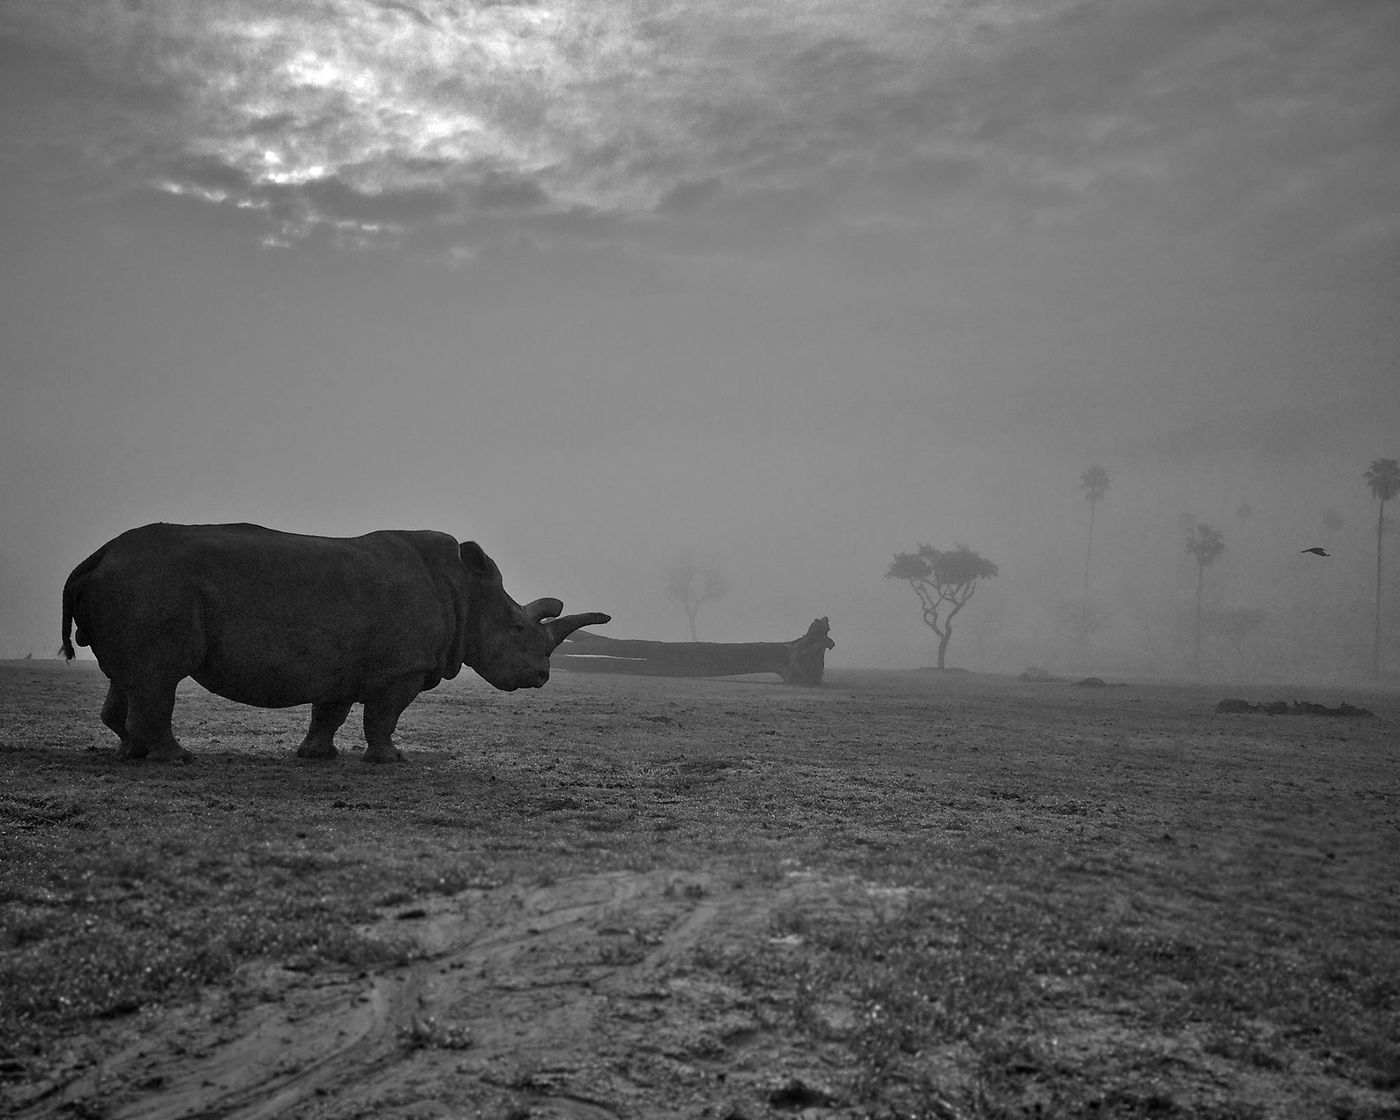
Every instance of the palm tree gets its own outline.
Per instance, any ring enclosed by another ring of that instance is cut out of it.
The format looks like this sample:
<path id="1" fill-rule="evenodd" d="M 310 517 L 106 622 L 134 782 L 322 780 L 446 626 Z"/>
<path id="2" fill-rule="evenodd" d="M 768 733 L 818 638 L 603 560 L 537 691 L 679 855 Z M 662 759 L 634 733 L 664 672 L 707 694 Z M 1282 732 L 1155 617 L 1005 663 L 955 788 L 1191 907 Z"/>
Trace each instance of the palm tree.
<path id="1" fill-rule="evenodd" d="M 1400 463 L 1395 459 L 1379 459 L 1372 462 L 1363 476 L 1371 492 L 1380 502 L 1377 529 L 1376 588 L 1372 675 L 1380 676 L 1382 560 L 1382 546 L 1384 527 L 1384 508 L 1386 502 L 1400 493 Z"/>
<path id="2" fill-rule="evenodd" d="M 1199 673 L 1202 623 L 1203 575 L 1206 567 L 1225 551 L 1225 547 L 1222 532 L 1203 522 L 1188 530 L 1186 551 L 1195 558 L 1198 565 L 1198 581 L 1196 602 L 1194 648 L 1194 669 Z"/>
<path id="3" fill-rule="evenodd" d="M 1081 605 L 1079 635 L 1081 659 L 1087 646 L 1088 624 L 1088 594 L 1095 510 L 1097 503 L 1103 499 L 1111 485 L 1107 470 L 1098 465 L 1092 465 L 1082 472 L 1080 479 L 1080 489 L 1084 491 L 1086 498 L 1090 505 L 1090 513 Z"/>

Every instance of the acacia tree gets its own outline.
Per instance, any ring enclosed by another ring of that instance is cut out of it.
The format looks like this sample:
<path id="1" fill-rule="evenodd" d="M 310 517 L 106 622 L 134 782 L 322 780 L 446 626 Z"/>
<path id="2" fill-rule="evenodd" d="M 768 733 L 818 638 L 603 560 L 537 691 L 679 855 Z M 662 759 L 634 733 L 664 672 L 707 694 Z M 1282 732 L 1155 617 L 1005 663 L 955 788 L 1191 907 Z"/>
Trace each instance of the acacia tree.
<path id="1" fill-rule="evenodd" d="M 1195 558 L 1198 568 L 1198 579 L 1196 601 L 1194 647 L 1193 663 L 1197 672 L 1200 667 L 1200 659 L 1202 624 L 1203 578 L 1204 571 L 1225 549 L 1222 532 L 1203 522 L 1188 529 L 1186 551 Z"/>
<path id="2" fill-rule="evenodd" d="M 1378 677 L 1380 673 L 1382 571 L 1385 502 L 1400 494 L 1400 464 L 1394 459 L 1379 459 L 1372 462 L 1364 477 L 1370 490 L 1380 503 L 1377 527 L 1376 584 L 1372 675 Z"/>
<path id="3" fill-rule="evenodd" d="M 946 650 L 952 636 L 952 621 L 972 597 L 980 580 L 994 578 L 998 573 L 998 566 L 960 543 L 952 551 L 942 551 L 920 543 L 915 553 L 897 553 L 884 578 L 906 580 L 919 597 L 924 621 L 939 637 L 937 667 L 944 670 Z"/>
<path id="4" fill-rule="evenodd" d="M 1086 499 L 1090 505 L 1090 511 L 1079 628 L 1080 653 L 1082 657 L 1086 646 L 1089 631 L 1088 618 L 1088 596 L 1095 513 L 1096 506 L 1105 496 L 1110 486 L 1110 479 L 1106 469 L 1096 465 L 1092 465 L 1081 473 L 1079 488 L 1085 492 Z"/>
<path id="5" fill-rule="evenodd" d="M 667 596 L 681 604 L 687 616 L 692 641 L 697 641 L 696 620 L 700 606 L 720 598 L 730 590 L 730 582 L 722 564 L 713 558 L 699 559 L 693 551 L 687 551 L 672 562 L 665 571 L 665 588 Z"/>

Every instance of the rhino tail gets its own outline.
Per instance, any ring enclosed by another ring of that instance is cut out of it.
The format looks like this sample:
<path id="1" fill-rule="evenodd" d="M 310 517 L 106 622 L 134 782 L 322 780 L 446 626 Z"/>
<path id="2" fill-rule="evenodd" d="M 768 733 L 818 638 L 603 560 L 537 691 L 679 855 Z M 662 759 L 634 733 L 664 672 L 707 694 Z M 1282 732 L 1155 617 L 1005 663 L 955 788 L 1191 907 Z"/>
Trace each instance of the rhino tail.
<path id="1" fill-rule="evenodd" d="M 76 657 L 70 634 L 73 628 L 75 609 L 83 587 L 90 573 L 101 562 L 108 546 L 105 545 L 78 565 L 70 574 L 65 582 L 62 593 L 61 651 L 66 660 L 71 661 Z M 88 645 L 80 623 L 76 636 L 78 645 Z"/>

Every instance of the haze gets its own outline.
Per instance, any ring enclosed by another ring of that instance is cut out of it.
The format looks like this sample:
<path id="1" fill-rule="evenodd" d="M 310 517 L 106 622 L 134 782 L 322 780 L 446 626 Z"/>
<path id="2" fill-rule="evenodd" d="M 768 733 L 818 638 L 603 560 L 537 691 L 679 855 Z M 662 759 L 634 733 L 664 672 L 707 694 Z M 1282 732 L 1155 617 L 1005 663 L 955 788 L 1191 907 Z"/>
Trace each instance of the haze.
<path id="1" fill-rule="evenodd" d="M 1361 478 L 1372 459 L 1400 456 L 1400 9 L 1392 0 L 1261 3 L 764 0 L 760 3 L 524 2 L 9 0 L 0 10 L 0 656 L 56 654 L 61 581 L 81 558 L 123 529 L 151 521 L 253 521 L 293 531 L 346 535 L 387 527 L 434 527 L 483 544 L 518 600 L 556 594 L 570 610 L 610 611 L 612 636 L 687 639 L 685 612 L 664 594 L 666 564 L 689 548 L 722 561 L 733 589 L 698 615 L 703 640 L 795 639 L 820 614 L 832 618 L 831 666 L 927 666 L 936 644 L 908 587 L 882 578 L 895 552 L 965 543 L 1001 566 L 959 619 L 949 664 L 1012 672 L 1029 665 L 1179 673 L 1196 579 L 1183 524 L 1204 520 L 1224 531 L 1227 552 L 1205 575 L 1211 607 L 1263 609 L 1267 622 L 1246 647 L 1208 646 L 1211 672 L 1333 677 L 1369 666 L 1377 504 Z M 1091 598 L 1106 622 L 1081 660 L 1065 617 L 1079 604 L 1088 513 L 1077 479 L 1091 463 L 1107 468 L 1113 485 L 1096 512 Z M 1384 576 L 1392 605 L 1400 589 L 1394 562 Z"/>

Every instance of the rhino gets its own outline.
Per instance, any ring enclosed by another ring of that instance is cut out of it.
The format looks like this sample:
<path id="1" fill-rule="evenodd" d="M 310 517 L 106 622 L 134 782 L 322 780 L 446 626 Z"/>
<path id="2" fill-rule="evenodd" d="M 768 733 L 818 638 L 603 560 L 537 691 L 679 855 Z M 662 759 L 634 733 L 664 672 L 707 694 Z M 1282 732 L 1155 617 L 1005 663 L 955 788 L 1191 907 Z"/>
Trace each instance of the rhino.
<path id="1" fill-rule="evenodd" d="M 366 762 L 382 763 L 402 758 L 392 739 L 400 715 L 418 694 L 456 676 L 465 664 L 500 691 L 542 687 L 549 678 L 550 652 L 579 627 L 608 623 L 611 616 L 596 612 L 561 617 L 563 603 L 546 597 L 521 606 L 504 591 L 500 569 L 478 544 L 435 531 L 379 531 L 348 539 L 294 534 L 250 524 L 185 525 L 158 523 L 129 530 L 102 546 L 73 570 L 62 589 L 62 652 L 69 661 L 75 657 L 72 640 L 91 648 L 110 683 L 100 718 L 120 739 L 118 757 L 185 761 L 193 757 L 174 737 L 171 721 L 178 683 L 188 676 L 211 692 L 239 703 L 270 708 L 311 704 L 311 725 L 295 754 L 304 758 L 333 758 L 335 734 L 356 702 L 362 704 Z"/>

